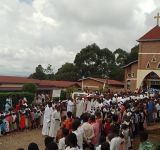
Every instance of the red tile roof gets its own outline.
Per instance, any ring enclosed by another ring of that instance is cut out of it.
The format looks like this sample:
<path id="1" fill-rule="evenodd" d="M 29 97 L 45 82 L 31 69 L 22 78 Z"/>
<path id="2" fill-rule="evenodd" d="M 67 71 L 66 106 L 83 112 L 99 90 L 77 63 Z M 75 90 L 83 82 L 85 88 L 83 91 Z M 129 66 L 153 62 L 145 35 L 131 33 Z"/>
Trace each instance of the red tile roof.
<path id="1" fill-rule="evenodd" d="M 17 84 L 17 83 L 21 84 L 22 82 L 22 84 L 27 83 L 37 83 L 38 85 L 39 81 L 39 80 L 34 79 L 30 79 L 26 77 L 22 77 L 10 76 L 0 76 L 0 83 L 13 83 Z"/>
<path id="2" fill-rule="evenodd" d="M 10 84 L 19 84 L 30 83 L 34 83 L 41 87 L 52 87 L 65 88 L 70 87 L 76 85 L 78 85 L 80 88 L 80 83 L 78 82 L 64 81 L 60 81 L 46 80 L 30 79 L 26 77 L 22 77 L 10 76 L 0 76 L 0 84 L 5 84 L 3 83 L 7 84 L 5 83 Z"/>
<path id="3" fill-rule="evenodd" d="M 116 80 L 108 80 L 108 84 L 111 85 L 124 85 L 124 83 Z"/>
<path id="4" fill-rule="evenodd" d="M 137 63 L 138 65 L 138 60 L 136 60 L 134 61 L 129 63 L 122 67 L 123 68 L 125 68 L 132 65 L 132 64 L 136 64 Z"/>
<path id="5" fill-rule="evenodd" d="M 160 26 L 156 25 L 158 26 L 156 26 L 144 35 L 138 40 L 139 42 L 144 41 L 160 41 Z"/>
<path id="6" fill-rule="evenodd" d="M 84 79 L 85 80 L 86 79 L 90 79 L 100 82 L 105 83 L 106 81 L 106 85 L 108 83 L 110 85 L 124 85 L 123 82 L 115 80 L 106 79 L 102 78 L 97 78 L 89 77 Z"/>
<path id="7" fill-rule="evenodd" d="M 39 85 L 42 86 L 51 86 L 55 87 L 64 88 L 70 87 L 76 85 L 78 85 L 80 88 L 80 86 L 78 82 L 64 81 L 56 81 L 44 80 L 40 80 Z"/>

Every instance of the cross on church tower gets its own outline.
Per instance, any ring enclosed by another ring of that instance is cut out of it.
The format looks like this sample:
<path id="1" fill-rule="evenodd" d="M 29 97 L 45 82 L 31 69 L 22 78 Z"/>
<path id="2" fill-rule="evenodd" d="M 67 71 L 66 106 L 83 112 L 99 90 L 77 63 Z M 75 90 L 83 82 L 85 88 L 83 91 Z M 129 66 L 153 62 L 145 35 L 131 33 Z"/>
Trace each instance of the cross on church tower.
<path id="1" fill-rule="evenodd" d="M 158 12 L 156 17 L 155 15 L 154 18 L 157 19 L 157 24 L 159 27 L 159 22 L 160 16 Z"/>

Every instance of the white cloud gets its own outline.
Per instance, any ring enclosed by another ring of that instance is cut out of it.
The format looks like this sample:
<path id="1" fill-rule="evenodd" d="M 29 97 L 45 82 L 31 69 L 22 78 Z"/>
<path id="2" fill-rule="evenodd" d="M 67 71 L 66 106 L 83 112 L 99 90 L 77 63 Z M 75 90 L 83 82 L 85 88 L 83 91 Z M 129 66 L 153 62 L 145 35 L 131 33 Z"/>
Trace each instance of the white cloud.
<path id="1" fill-rule="evenodd" d="M 113 51 L 117 48 L 120 48 L 128 50 L 136 44 L 136 40 L 141 36 L 149 29 L 155 25 L 155 21 L 153 17 L 159 9 L 156 7 L 160 4 L 160 0 L 125 0 L 121 1 L 113 0 L 112 1 L 106 0 L 54 0 L 0 0 L 0 19 L 1 17 L 0 26 L 0 74 L 28 75 L 34 71 L 35 67 L 39 64 L 45 65 L 50 64 L 53 66 L 55 71 L 63 64 L 66 62 L 73 62 L 75 56 L 77 52 L 87 45 L 95 42 L 102 48 L 106 47 Z"/>

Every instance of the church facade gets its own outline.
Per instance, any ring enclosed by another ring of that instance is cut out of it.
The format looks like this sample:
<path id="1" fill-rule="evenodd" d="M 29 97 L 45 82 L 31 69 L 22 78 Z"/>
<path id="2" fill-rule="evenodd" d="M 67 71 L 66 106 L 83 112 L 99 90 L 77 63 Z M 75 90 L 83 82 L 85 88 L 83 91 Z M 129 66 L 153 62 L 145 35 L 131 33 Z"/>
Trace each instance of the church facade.
<path id="1" fill-rule="evenodd" d="M 158 25 L 156 26 L 144 35 L 138 40 L 139 44 L 138 60 L 135 61 L 128 64 L 129 65 L 124 66 L 125 72 L 125 89 L 130 89 L 128 90 L 134 91 L 138 89 L 141 89 L 146 90 L 152 88 L 156 89 L 160 89 L 160 26 Z"/>

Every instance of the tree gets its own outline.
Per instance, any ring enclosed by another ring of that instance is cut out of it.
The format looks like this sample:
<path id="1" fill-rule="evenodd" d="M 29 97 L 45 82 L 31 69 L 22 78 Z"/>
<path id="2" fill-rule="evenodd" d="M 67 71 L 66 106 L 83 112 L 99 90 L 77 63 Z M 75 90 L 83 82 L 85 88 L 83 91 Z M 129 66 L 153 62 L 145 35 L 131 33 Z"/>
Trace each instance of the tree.
<path id="1" fill-rule="evenodd" d="M 78 73 L 80 77 L 80 78 L 85 77 L 91 76 L 94 77 L 107 77 L 109 75 L 110 69 L 110 65 L 115 63 L 115 59 L 113 54 L 109 49 L 105 48 L 106 49 L 100 49 L 95 43 L 90 45 L 89 45 L 85 48 L 82 49 L 76 56 L 74 61 L 75 65 L 77 68 Z"/>
<path id="2" fill-rule="evenodd" d="M 127 64 L 136 60 L 138 60 L 138 55 L 139 45 L 134 46 L 131 50 L 131 51 L 128 56 L 126 60 L 125 64 Z"/>
<path id="3" fill-rule="evenodd" d="M 47 69 L 44 69 L 44 71 L 46 75 L 46 79 L 49 80 L 53 80 L 54 78 L 54 74 L 53 70 L 52 65 L 48 64 L 49 65 L 45 68 Z"/>
<path id="4" fill-rule="evenodd" d="M 35 71 L 36 72 L 32 74 L 28 77 L 30 78 L 42 80 L 45 80 L 46 79 L 46 75 L 44 71 L 46 70 L 42 67 L 43 66 L 39 64 L 36 68 Z"/>
<path id="5" fill-rule="evenodd" d="M 98 66 L 97 67 L 98 71 L 101 75 L 101 77 L 105 78 L 110 76 L 110 72 L 112 71 L 112 66 L 115 65 L 115 57 L 114 55 L 109 49 L 105 48 L 103 49 L 101 49 L 99 54 L 98 63 L 97 62 Z"/>
<path id="6" fill-rule="evenodd" d="M 111 70 L 109 74 L 109 78 L 112 79 L 116 80 L 123 81 L 124 77 L 124 69 L 123 68 L 118 66 L 114 64 L 111 66 Z"/>
<path id="7" fill-rule="evenodd" d="M 116 65 L 119 66 L 124 66 L 128 56 L 129 55 L 126 51 L 119 48 L 114 51 Z"/>
<path id="8" fill-rule="evenodd" d="M 28 77 L 30 78 L 42 80 L 50 80 L 54 79 L 54 75 L 52 67 L 52 65 L 48 64 L 49 65 L 45 68 L 43 68 L 43 66 L 39 64 L 35 69 L 35 72 Z"/>
<path id="9" fill-rule="evenodd" d="M 33 83 L 25 83 L 23 86 L 23 91 L 32 93 L 36 93 L 37 89 L 37 86 Z"/>
<path id="10" fill-rule="evenodd" d="M 61 66 L 61 69 L 60 67 L 54 77 L 55 80 L 63 80 L 76 81 L 80 78 L 79 77 L 77 73 L 77 70 L 74 64 L 72 63 L 65 63 L 65 64 Z"/>

